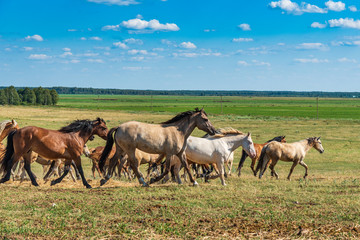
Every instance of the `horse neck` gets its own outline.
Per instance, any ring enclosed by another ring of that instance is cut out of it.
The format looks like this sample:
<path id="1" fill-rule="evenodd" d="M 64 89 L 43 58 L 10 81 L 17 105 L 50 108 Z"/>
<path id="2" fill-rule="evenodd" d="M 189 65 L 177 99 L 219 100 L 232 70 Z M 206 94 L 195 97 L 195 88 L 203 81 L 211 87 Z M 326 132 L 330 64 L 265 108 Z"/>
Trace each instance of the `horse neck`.
<path id="1" fill-rule="evenodd" d="M 8 135 L 10 133 L 10 129 L 4 129 L 1 134 L 0 137 L 0 142 L 2 142 Z"/>
<path id="2" fill-rule="evenodd" d="M 308 140 L 306 139 L 304 140 L 302 140 L 301 143 L 302 144 L 304 149 L 306 153 L 313 147 L 313 145 L 309 145 L 308 142 Z"/>
<path id="3" fill-rule="evenodd" d="M 235 150 L 242 145 L 244 141 L 243 140 L 245 139 L 246 135 L 238 134 L 240 135 L 231 136 L 227 137 L 223 137 L 223 141 L 227 144 L 230 151 L 234 151 Z"/>
<path id="4" fill-rule="evenodd" d="M 183 135 L 185 140 L 189 137 L 195 128 L 196 126 L 195 121 L 193 121 L 191 116 L 182 119 L 174 123 L 173 123 L 169 125 L 176 126 L 177 126 L 177 130 Z"/>
<path id="5" fill-rule="evenodd" d="M 89 139 L 93 134 L 92 132 L 87 134 L 81 134 L 81 131 L 77 132 L 75 135 L 77 140 L 82 147 L 84 147 L 84 146 L 87 142 Z"/>

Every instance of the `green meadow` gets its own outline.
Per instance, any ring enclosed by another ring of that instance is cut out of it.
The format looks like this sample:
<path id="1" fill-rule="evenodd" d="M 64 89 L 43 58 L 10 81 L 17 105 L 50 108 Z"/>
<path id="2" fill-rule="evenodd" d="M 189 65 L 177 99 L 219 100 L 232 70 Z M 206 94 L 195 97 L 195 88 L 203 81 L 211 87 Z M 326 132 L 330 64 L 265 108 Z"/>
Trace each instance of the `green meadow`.
<path id="1" fill-rule="evenodd" d="M 154 123 L 166 121 L 179 112 L 203 106 L 215 128 L 230 127 L 252 133 L 253 142 L 262 143 L 278 135 L 285 135 L 288 143 L 320 135 L 326 152 L 320 155 L 315 149 L 310 150 L 305 159 L 309 169 L 308 179 L 303 181 L 304 168 L 296 165 L 291 181 L 285 180 L 292 164 L 279 161 L 276 167 L 280 180 L 272 179 L 268 170 L 261 180 L 252 176 L 249 158 L 245 162 L 241 177 L 237 176 L 235 171 L 241 155 L 240 149 L 235 152 L 235 161 L 231 175 L 226 180 L 227 186 L 222 186 L 219 179 L 214 179 L 207 183 L 198 178 L 199 188 L 185 182 L 182 186 L 175 183 L 155 184 L 145 189 L 135 180 L 113 178 L 106 185 L 99 187 L 99 177 L 92 179 L 90 160 L 83 156 L 82 161 L 86 177 L 94 189 L 85 189 L 80 180 L 75 183 L 68 179 L 53 187 L 41 180 L 42 168 L 36 162 L 31 166 L 39 181 L 40 187 L 32 187 L 29 181 L 11 181 L 0 185 L 0 237 L 7 239 L 360 239 L 360 151 L 360 99 L 319 99 L 319 117 L 317 121 L 316 98 L 265 98 L 223 97 L 223 111 L 221 115 L 221 97 L 152 96 L 138 96 L 61 95 L 58 107 L 0 106 L 0 121 L 12 118 L 16 119 L 20 126 L 34 125 L 46 128 L 58 129 L 76 119 L 93 119 L 99 116 L 105 119 L 109 129 L 130 120 Z M 94 141 L 88 143 L 89 147 L 104 146 L 106 142 L 97 136 Z M 204 133 L 196 128 L 192 135 L 200 137 Z M 146 166 L 141 166 L 141 171 L 145 174 Z"/>

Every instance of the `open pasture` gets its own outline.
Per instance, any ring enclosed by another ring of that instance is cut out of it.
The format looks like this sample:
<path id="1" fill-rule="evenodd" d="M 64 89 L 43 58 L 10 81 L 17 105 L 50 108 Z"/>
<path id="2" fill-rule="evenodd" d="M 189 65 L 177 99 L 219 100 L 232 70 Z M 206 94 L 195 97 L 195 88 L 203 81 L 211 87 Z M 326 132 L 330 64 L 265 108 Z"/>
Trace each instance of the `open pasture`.
<path id="1" fill-rule="evenodd" d="M 359 176 L 360 118 L 358 111 L 359 100 L 351 99 L 328 99 L 327 110 L 322 113 L 320 107 L 320 120 L 316 120 L 316 104 L 315 99 L 239 98 L 239 103 L 233 108 L 224 108 L 224 114 L 220 115 L 220 102 L 213 109 L 210 105 L 211 101 L 206 97 L 200 98 L 204 104 L 195 101 L 193 97 L 154 97 L 154 112 L 150 112 L 149 101 L 139 102 L 139 96 L 134 96 L 134 103 L 130 102 L 131 96 L 102 96 L 98 98 L 123 99 L 127 100 L 91 101 L 98 96 L 61 96 L 60 107 L 0 107 L 0 120 L 15 118 L 20 126 L 34 125 L 47 128 L 57 129 L 76 119 L 94 119 L 99 116 L 105 119 L 109 128 L 130 120 L 157 123 L 170 119 L 175 113 L 204 105 L 215 128 L 231 126 L 244 132 L 251 131 L 254 142 L 262 143 L 275 136 L 284 135 L 289 143 L 313 136 L 321 136 L 325 152 L 321 155 L 313 149 L 306 156 L 305 161 L 309 167 L 308 181 L 302 180 L 304 170 L 300 165 L 295 168 L 290 182 L 285 179 L 292 164 L 283 162 L 277 164 L 280 180 L 272 179 L 268 170 L 261 181 L 253 177 L 249 167 L 250 159 L 245 160 L 241 178 L 237 177 L 235 172 L 241 153 L 240 149 L 235 152 L 235 162 L 232 176 L 228 177 L 226 187 L 222 186 L 219 179 L 211 180 L 209 184 L 199 180 L 200 187 L 192 187 L 188 182 L 180 186 L 174 183 L 152 185 L 148 188 L 142 188 L 135 179 L 131 183 L 124 179 L 112 179 L 105 185 L 99 188 L 99 178 L 93 180 L 90 173 L 90 161 L 86 157 L 82 157 L 86 177 L 94 189 L 85 189 L 80 181 L 74 184 L 70 179 L 52 187 L 39 180 L 40 188 L 33 187 L 30 182 L 11 182 L 0 185 L 0 236 L 13 239 L 18 238 L 50 239 L 54 238 L 75 239 L 83 238 L 104 239 L 156 239 L 204 239 L 208 237 L 215 239 L 272 238 L 348 238 L 357 239 L 360 235 L 360 180 Z M 97 137 L 89 143 L 89 147 L 105 145 L 105 141 Z M 35 162 L 32 167 L 38 178 L 42 176 L 40 166 Z M 192 135 L 200 136 L 204 133 L 196 129 Z M 182 100 L 180 105 L 174 104 L 174 99 Z M 155 103 L 156 98 L 163 99 L 163 103 L 159 102 Z M 272 109 L 272 104 L 283 110 Z M 286 112 L 286 104 L 290 110 Z"/>

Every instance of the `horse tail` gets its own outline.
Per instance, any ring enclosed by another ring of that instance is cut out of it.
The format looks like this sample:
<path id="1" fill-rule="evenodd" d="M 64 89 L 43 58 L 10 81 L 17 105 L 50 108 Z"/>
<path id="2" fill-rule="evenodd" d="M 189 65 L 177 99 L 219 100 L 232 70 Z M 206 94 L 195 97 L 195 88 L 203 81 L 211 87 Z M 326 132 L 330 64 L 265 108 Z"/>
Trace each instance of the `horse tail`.
<path id="1" fill-rule="evenodd" d="M 263 170 L 262 166 L 263 166 L 264 159 L 268 145 L 267 145 L 263 147 L 261 153 L 261 155 L 260 155 L 258 163 L 256 167 L 256 174 L 260 169 L 260 175 L 262 170 Z"/>
<path id="2" fill-rule="evenodd" d="M 4 173 L 5 175 L 7 172 L 7 170 L 9 166 L 10 163 L 11 165 L 11 161 L 14 153 L 13 138 L 14 134 L 18 131 L 17 130 L 13 130 L 15 131 L 10 132 L 7 138 L 7 145 L 5 155 L 1 163 L 0 168 Z"/>
<path id="3" fill-rule="evenodd" d="M 117 131 L 118 127 L 114 127 L 116 128 L 109 129 L 111 130 L 108 132 L 106 145 L 101 155 L 99 163 L 99 167 L 101 172 L 103 172 L 103 168 L 105 164 L 105 162 L 109 155 L 112 149 L 112 147 L 114 143 L 114 138 L 113 133 Z"/>
<path id="4" fill-rule="evenodd" d="M 248 155 L 245 150 L 242 150 L 242 154 L 238 167 L 236 171 L 238 172 L 238 176 L 242 175 L 241 174 L 241 170 L 243 166 L 245 160 L 248 156 Z"/>

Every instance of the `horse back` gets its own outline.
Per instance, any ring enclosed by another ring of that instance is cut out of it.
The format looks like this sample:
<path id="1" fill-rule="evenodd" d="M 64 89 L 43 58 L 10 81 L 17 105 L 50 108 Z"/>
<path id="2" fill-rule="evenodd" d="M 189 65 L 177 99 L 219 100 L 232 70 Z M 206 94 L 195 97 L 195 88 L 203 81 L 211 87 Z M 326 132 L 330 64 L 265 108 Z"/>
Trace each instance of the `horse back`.
<path id="1" fill-rule="evenodd" d="M 266 153 L 273 159 L 278 158 L 276 159 L 280 159 L 284 161 L 292 161 L 297 160 L 301 158 L 303 154 L 302 149 L 298 142 L 290 143 L 274 142 L 270 142 L 267 146 Z"/>

